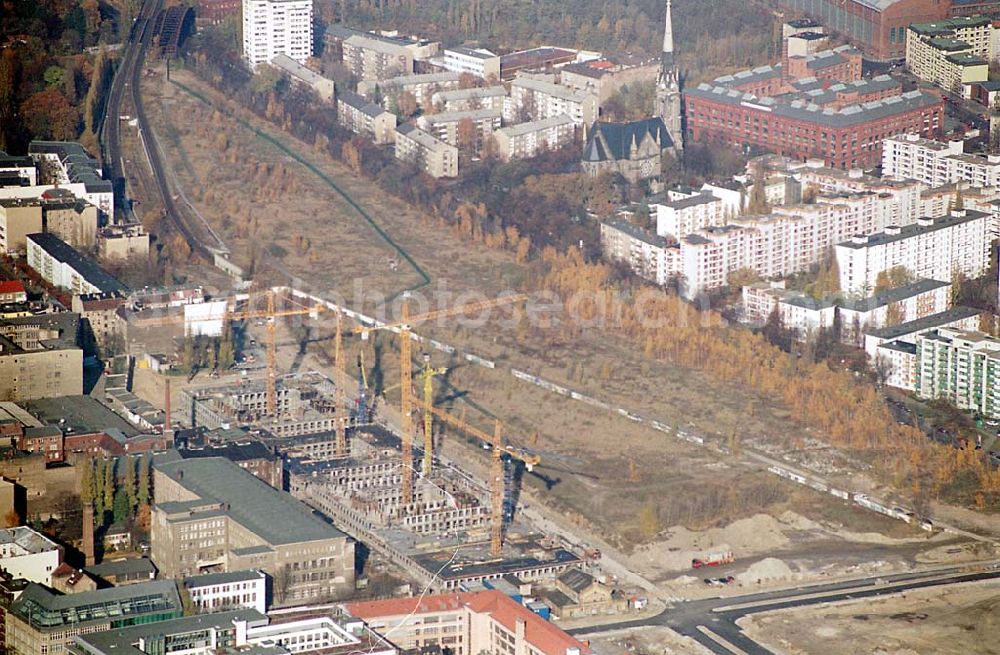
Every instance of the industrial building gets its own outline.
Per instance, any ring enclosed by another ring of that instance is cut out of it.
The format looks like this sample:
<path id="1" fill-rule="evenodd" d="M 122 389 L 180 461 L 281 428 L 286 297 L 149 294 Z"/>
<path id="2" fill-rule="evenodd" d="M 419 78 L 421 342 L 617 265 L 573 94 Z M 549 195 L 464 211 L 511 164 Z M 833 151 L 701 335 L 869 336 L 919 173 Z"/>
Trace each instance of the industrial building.
<path id="1" fill-rule="evenodd" d="M 225 458 L 180 459 L 175 451 L 154 460 L 154 504 L 152 516 L 151 557 L 164 577 L 175 578 L 204 573 L 260 569 L 275 579 L 274 597 L 277 605 L 328 600 L 351 594 L 354 589 L 354 542 L 342 532 L 317 517 L 303 504 L 260 480 Z"/>

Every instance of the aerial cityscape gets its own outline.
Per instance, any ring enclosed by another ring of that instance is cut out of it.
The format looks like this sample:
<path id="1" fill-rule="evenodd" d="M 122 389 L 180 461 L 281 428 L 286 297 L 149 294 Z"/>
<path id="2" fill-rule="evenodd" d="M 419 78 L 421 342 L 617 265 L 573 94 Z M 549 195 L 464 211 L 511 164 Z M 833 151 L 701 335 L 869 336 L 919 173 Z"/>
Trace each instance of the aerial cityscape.
<path id="1" fill-rule="evenodd" d="M 1000 654 L 995 632 L 1000 592 L 1000 0 L 98 0 L 0 0 L 0 655 L 829 655 Z"/>

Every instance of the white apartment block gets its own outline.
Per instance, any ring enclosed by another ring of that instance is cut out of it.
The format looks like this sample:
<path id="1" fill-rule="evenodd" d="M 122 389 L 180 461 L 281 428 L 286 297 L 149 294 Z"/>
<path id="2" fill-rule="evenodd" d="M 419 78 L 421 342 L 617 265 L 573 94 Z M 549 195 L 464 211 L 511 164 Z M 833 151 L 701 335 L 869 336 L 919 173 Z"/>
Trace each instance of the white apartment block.
<path id="1" fill-rule="evenodd" d="M 314 90 L 322 100 L 333 103 L 335 95 L 335 86 L 334 81 L 326 78 L 286 55 L 280 54 L 270 61 L 271 65 L 288 74 L 293 82 L 307 86 Z"/>
<path id="2" fill-rule="evenodd" d="M 71 192 L 75 196 L 95 206 L 109 219 L 114 216 L 114 193 L 111 181 L 102 179 L 102 166 L 77 142 L 31 141 L 29 145 L 28 154 L 39 166 L 44 178 L 43 182 Z M 51 187 L 37 186 L 35 187 L 16 187 L 0 189 L 0 192 L 18 192 L 25 189 L 36 189 L 51 190 L 46 196 L 59 192 Z M 43 162 L 50 165 L 43 167 Z"/>
<path id="3" fill-rule="evenodd" d="M 675 239 L 709 227 L 722 225 L 737 215 L 722 199 L 709 192 L 702 191 L 697 194 L 650 205 L 651 210 L 655 209 L 656 231 L 659 236 L 671 236 Z"/>
<path id="4" fill-rule="evenodd" d="M 467 73 L 483 79 L 491 79 L 500 80 L 500 56 L 486 49 L 477 49 L 459 46 L 454 48 L 448 48 L 444 50 L 441 64 L 446 70 L 458 73 Z"/>
<path id="5" fill-rule="evenodd" d="M 994 57 L 995 30 L 990 18 L 984 16 L 970 17 L 964 16 L 924 23 L 912 23 L 906 31 L 906 65 L 915 76 L 951 91 L 960 92 L 963 84 L 988 80 L 988 64 Z"/>
<path id="6" fill-rule="evenodd" d="M 46 281 L 56 287 L 66 289 L 75 294 L 114 293 L 124 293 L 127 289 L 117 280 L 105 271 L 92 259 L 76 250 L 52 234 L 44 233 L 27 235 L 27 264 L 33 269 Z"/>
<path id="7" fill-rule="evenodd" d="M 491 86 L 435 92 L 432 97 L 432 104 L 437 110 L 443 112 L 466 111 L 480 109 L 493 109 L 502 111 L 507 95 L 505 87 L 501 86 Z"/>
<path id="8" fill-rule="evenodd" d="M 547 150 L 557 149 L 574 141 L 576 137 L 576 125 L 572 119 L 564 114 L 536 121 L 528 122 L 499 129 L 493 135 L 499 158 L 504 161 L 534 157 Z"/>
<path id="9" fill-rule="evenodd" d="M 798 338 L 802 338 L 820 328 L 828 328 L 833 325 L 836 314 L 836 305 L 832 299 L 817 300 L 800 291 L 786 289 L 784 281 L 754 283 L 743 287 L 741 307 L 743 322 L 753 325 L 764 325 L 776 310 L 782 325 L 795 333 Z"/>
<path id="10" fill-rule="evenodd" d="M 957 210 L 947 217 L 919 219 L 915 225 L 886 227 L 885 231 L 874 234 L 859 232 L 849 241 L 837 244 L 835 248 L 840 277 L 840 288 L 843 293 L 865 295 L 875 288 L 878 274 L 901 265 L 915 276 L 939 280 L 951 280 L 956 270 L 971 278 L 980 277 L 989 265 L 990 231 L 991 215 L 970 210 Z"/>
<path id="11" fill-rule="evenodd" d="M 343 90 L 337 95 L 336 102 L 338 123 L 353 133 L 365 136 L 372 139 L 376 144 L 382 144 L 393 143 L 395 136 L 396 116 L 377 105 L 348 90 Z"/>
<path id="12" fill-rule="evenodd" d="M 232 571 L 230 572 L 212 573 L 185 578 L 182 583 L 200 613 L 211 613 L 245 609 L 252 609 L 264 614 L 267 610 L 267 576 L 259 570 Z"/>
<path id="13" fill-rule="evenodd" d="M 671 268 L 668 264 L 668 258 L 672 252 L 664 238 L 624 221 L 601 222 L 600 235 L 603 255 L 609 261 L 625 263 L 638 276 L 662 286 L 669 282 Z"/>
<path id="14" fill-rule="evenodd" d="M 690 299 L 702 292 L 726 286 L 729 274 L 741 269 L 749 269 L 766 278 L 779 278 L 803 271 L 819 261 L 837 244 L 855 234 L 869 234 L 883 229 L 892 199 L 877 194 L 865 193 L 819 198 L 817 204 L 778 206 L 771 215 L 739 217 L 724 225 L 705 228 L 680 238 L 677 275 L 682 279 L 681 294 Z"/>
<path id="15" fill-rule="evenodd" d="M 0 530 L 0 563 L 15 579 L 22 578 L 39 584 L 50 585 L 52 572 L 60 565 L 62 558 L 61 548 L 47 537 L 29 527 L 13 527 Z"/>
<path id="16" fill-rule="evenodd" d="M 917 180 L 931 187 L 936 187 L 965 180 L 974 187 L 991 187 L 1000 185 L 1000 156 L 964 154 L 964 143 L 960 141 L 941 142 L 920 138 L 914 134 L 884 139 L 882 156 L 883 176 Z"/>
<path id="17" fill-rule="evenodd" d="M 431 99 L 436 93 L 458 88 L 460 78 L 459 74 L 450 72 L 404 75 L 383 80 L 363 80 L 358 83 L 358 93 L 372 99 L 377 92 L 381 97 L 381 103 L 384 108 L 391 109 L 391 104 L 398 101 L 399 96 L 404 92 L 412 94 L 418 107 L 426 107 L 431 104 Z"/>
<path id="18" fill-rule="evenodd" d="M 423 171 L 436 178 L 457 177 L 459 169 L 459 155 L 457 147 L 444 142 L 410 124 L 405 123 L 396 128 L 395 145 L 395 155 L 396 159 L 414 164 L 420 167 Z"/>
<path id="19" fill-rule="evenodd" d="M 881 344 L 877 347 L 873 365 L 878 369 L 886 370 L 885 385 L 909 391 L 915 391 L 917 377 L 916 366 L 916 344 L 899 341 L 892 341 Z"/>
<path id="20" fill-rule="evenodd" d="M 243 0 L 243 49 L 244 59 L 252 71 L 259 65 L 269 63 L 277 56 L 283 54 L 303 65 L 312 54 L 313 39 L 312 16 L 312 0 Z"/>
<path id="21" fill-rule="evenodd" d="M 916 373 L 915 390 L 918 397 L 929 400 L 943 398 L 963 410 L 970 410 L 990 418 L 1000 418 L 1000 340 L 978 331 L 943 328 L 916 337 Z"/>
<path id="22" fill-rule="evenodd" d="M 472 111 L 429 114 L 422 115 L 416 122 L 420 129 L 453 146 L 459 146 L 459 128 L 463 121 L 471 121 L 475 128 L 475 142 L 472 149 L 478 153 L 486 140 L 492 138 L 493 133 L 500 128 L 502 119 L 501 112 L 493 109 L 481 109 Z"/>
<path id="23" fill-rule="evenodd" d="M 564 114 L 570 117 L 576 124 L 591 126 L 598 116 L 598 104 L 596 95 L 585 92 L 576 91 L 554 83 L 519 76 L 511 83 L 510 94 L 504 110 L 504 120 L 509 123 L 513 123 L 544 119 Z"/>

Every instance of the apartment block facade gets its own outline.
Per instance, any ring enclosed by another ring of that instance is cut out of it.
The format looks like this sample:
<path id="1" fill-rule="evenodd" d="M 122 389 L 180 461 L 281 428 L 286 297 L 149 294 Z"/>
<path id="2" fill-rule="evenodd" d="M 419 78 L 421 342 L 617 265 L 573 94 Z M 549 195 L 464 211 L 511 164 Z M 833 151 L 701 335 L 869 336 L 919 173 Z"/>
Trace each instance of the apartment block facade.
<path id="1" fill-rule="evenodd" d="M 597 96 L 591 93 L 578 91 L 555 83 L 524 77 L 518 77 L 511 83 L 509 100 L 504 109 L 504 120 L 513 123 L 540 120 L 561 115 L 569 116 L 578 125 L 592 125 L 598 117 L 598 109 Z"/>
<path id="2" fill-rule="evenodd" d="M 402 124 L 397 128 L 395 146 L 395 158 L 413 164 L 431 176 L 437 178 L 457 177 L 459 169 L 459 155 L 457 147 L 440 140 L 428 133 L 410 124 Z"/>
<path id="3" fill-rule="evenodd" d="M 438 91 L 432 95 L 432 105 L 440 112 L 466 111 L 480 109 L 488 109 L 503 110 L 507 92 L 505 87 L 504 86 L 477 87 L 466 89 L 458 89 L 446 91 Z"/>
<path id="4" fill-rule="evenodd" d="M 372 99 L 377 94 L 381 96 L 380 100 L 383 107 L 391 110 L 398 102 L 399 96 L 405 92 L 410 93 L 414 98 L 418 107 L 425 107 L 432 103 L 432 98 L 436 93 L 451 90 L 458 89 L 460 77 L 459 73 L 446 72 L 405 75 L 384 80 L 364 80 L 358 83 L 358 93 Z"/>
<path id="5" fill-rule="evenodd" d="M 493 137 L 497 146 L 497 156 L 504 161 L 534 157 L 548 150 L 557 149 L 576 140 L 576 123 L 568 116 L 560 115 L 544 119 L 501 128 L 494 133 Z"/>
<path id="6" fill-rule="evenodd" d="M 278 55 L 285 55 L 302 65 L 312 55 L 313 39 L 312 12 L 313 8 L 312 0 L 243 0 L 243 54 L 245 62 L 254 71 L 258 65 L 268 64 Z"/>
<path id="7" fill-rule="evenodd" d="M 883 143 L 882 166 L 884 177 L 917 180 L 933 188 L 965 180 L 974 187 L 994 187 L 1000 185 L 1000 155 L 977 155 L 964 153 L 964 143 L 960 141 L 943 142 L 921 138 L 913 134 L 884 139 Z"/>
<path id="8" fill-rule="evenodd" d="M 499 81 L 501 73 L 501 57 L 488 50 L 480 48 L 471 48 L 459 46 L 444 49 L 443 54 L 442 66 L 447 70 L 459 73 L 467 73 L 482 79 L 488 79 Z"/>
<path id="9" fill-rule="evenodd" d="M 431 134 L 438 139 L 454 146 L 459 146 L 460 125 L 464 122 L 469 123 L 474 127 L 474 141 L 471 145 L 471 150 L 478 153 L 482 149 L 482 145 L 493 136 L 494 132 L 500 129 L 502 118 L 501 111 L 490 109 L 480 109 L 468 111 L 426 114 L 417 119 L 417 124 L 420 129 Z"/>
<path id="10" fill-rule="evenodd" d="M 971 210 L 956 210 L 948 217 L 919 219 L 915 225 L 886 227 L 885 232 L 873 233 L 859 232 L 849 240 L 836 245 L 835 252 L 839 270 L 841 291 L 845 293 L 865 295 L 875 288 L 879 274 L 895 267 L 903 267 L 918 277 L 950 281 L 957 271 L 970 278 L 979 277 L 989 267 L 990 229 L 991 215 Z"/>
<path id="11" fill-rule="evenodd" d="M 91 258 L 82 254 L 54 235 L 41 233 L 27 235 L 27 264 L 45 280 L 56 287 L 67 289 L 75 294 L 114 293 L 125 293 L 126 287 L 105 271 Z"/>
<path id="12" fill-rule="evenodd" d="M 377 144 L 384 144 L 393 143 L 395 136 L 396 116 L 379 106 L 348 90 L 342 90 L 337 95 L 336 102 L 338 123 L 353 133 L 368 137 Z"/>
<path id="13" fill-rule="evenodd" d="M 959 17 L 929 22 L 911 24 L 906 31 L 906 64 L 910 71 L 918 77 L 951 92 L 962 93 L 963 85 L 987 80 L 989 63 L 995 56 L 995 38 L 992 20 L 986 17 Z"/>
<path id="14" fill-rule="evenodd" d="M 990 418 L 1000 418 L 1000 340 L 980 332 L 943 328 L 917 336 L 916 342 L 916 372 L 915 391 L 919 398 L 930 400 L 942 398 L 964 410 L 973 411 Z"/>

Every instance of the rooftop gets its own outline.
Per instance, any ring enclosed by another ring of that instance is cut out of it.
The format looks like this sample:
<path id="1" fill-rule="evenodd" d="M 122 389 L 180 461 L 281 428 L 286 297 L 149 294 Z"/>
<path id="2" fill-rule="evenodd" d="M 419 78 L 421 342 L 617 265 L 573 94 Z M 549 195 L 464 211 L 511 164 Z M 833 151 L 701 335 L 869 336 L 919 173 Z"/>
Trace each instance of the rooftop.
<path id="1" fill-rule="evenodd" d="M 27 236 L 28 242 L 33 242 L 55 260 L 67 264 L 89 283 L 104 292 L 126 292 L 128 288 L 101 268 L 94 260 L 80 252 L 54 235 L 46 233 L 34 233 Z"/>
<path id="2" fill-rule="evenodd" d="M 502 128 L 498 131 L 510 137 L 522 136 L 523 135 L 564 125 L 570 125 L 574 124 L 573 119 L 564 114 L 561 114 L 543 119 L 521 123 Z"/>
<path id="3" fill-rule="evenodd" d="M 629 159 L 633 141 L 639 145 L 648 134 L 660 143 L 661 149 L 666 149 L 674 144 L 661 118 L 655 117 L 642 120 L 623 123 L 596 122 L 591 126 L 585 147 L 583 160 L 593 162 Z"/>
<path id="4" fill-rule="evenodd" d="M 608 221 L 604 223 L 609 227 L 624 233 L 631 237 L 656 247 L 667 247 L 667 240 L 663 237 L 657 235 L 653 232 L 639 227 L 625 221 Z"/>
<path id="5" fill-rule="evenodd" d="M 974 308 L 961 306 L 952 308 L 947 311 L 893 326 L 866 331 L 865 334 L 887 341 L 892 341 L 904 337 L 924 332 L 966 319 L 978 316 L 982 312 Z"/>
<path id="6" fill-rule="evenodd" d="M 389 113 L 380 106 L 369 101 L 354 92 L 344 89 L 342 90 L 338 89 L 337 100 L 371 117 L 377 117 Z"/>
<path id="7" fill-rule="evenodd" d="M 396 128 L 397 133 L 406 136 L 429 150 L 435 150 L 449 148 L 453 147 L 430 134 L 409 123 L 403 123 Z"/>
<path id="8" fill-rule="evenodd" d="M 312 86 L 316 86 L 323 83 L 333 84 L 333 82 L 298 62 L 285 54 L 279 54 L 270 61 L 272 65 L 288 73 Z"/>
<path id="9" fill-rule="evenodd" d="M 123 576 L 147 576 L 152 579 L 157 570 L 149 558 L 132 558 L 130 559 L 105 560 L 98 564 L 84 568 L 87 573 L 97 577 L 105 579 Z"/>
<path id="10" fill-rule="evenodd" d="M 868 297 L 840 303 L 843 308 L 859 312 L 865 312 L 928 292 L 933 290 L 951 286 L 949 282 L 938 281 L 924 278 L 912 283 L 878 293 Z"/>
<path id="11" fill-rule="evenodd" d="M 24 403 L 25 408 L 43 422 L 60 426 L 67 435 L 114 431 L 122 432 L 128 437 L 134 437 L 139 433 L 134 426 L 103 405 L 94 397 L 86 395 L 65 396 L 31 400 Z"/>
<path id="12" fill-rule="evenodd" d="M 10 558 L 41 553 L 59 549 L 58 545 L 45 536 L 29 527 L 14 527 L 12 528 L 0 529 L 0 560 Z"/>
<path id="13" fill-rule="evenodd" d="M 588 93 L 577 91 L 561 85 L 550 82 L 522 77 L 518 77 L 512 82 L 512 86 L 520 87 L 548 95 L 575 102 L 582 103 L 593 97 Z"/>
<path id="14" fill-rule="evenodd" d="M 129 624 L 142 620 L 143 615 L 152 615 L 164 617 L 180 615 L 183 609 L 174 581 L 151 581 L 137 584 L 66 595 L 60 595 L 40 585 L 33 583 L 28 585 L 21 596 L 10 608 L 10 612 L 36 629 L 44 631 L 61 630 L 69 626 L 80 626 L 95 623 L 110 622 L 112 626 Z"/>
<path id="15" fill-rule="evenodd" d="M 989 214 L 973 210 L 954 211 L 950 216 L 934 218 L 920 218 L 917 223 L 900 227 L 896 227 L 889 231 L 863 236 L 838 244 L 836 246 L 858 250 L 883 245 L 910 238 L 918 235 L 952 227 L 972 221 L 987 218 Z"/>
<path id="16" fill-rule="evenodd" d="M 184 578 L 183 585 L 188 588 L 196 588 L 240 582 L 261 580 L 266 578 L 265 574 L 257 570 L 246 570 L 216 573 L 212 573 Z"/>
<path id="17" fill-rule="evenodd" d="M 247 609 L 227 612 L 222 612 L 175 618 L 150 624 L 133 625 L 96 633 L 82 635 L 78 638 L 82 644 L 71 644 L 70 651 L 75 653 L 100 654 L 118 653 L 122 655 L 141 655 L 145 652 L 135 645 L 147 641 L 147 651 L 160 638 L 172 636 L 193 633 L 200 630 L 223 630 L 232 629 L 234 622 L 241 621 L 263 625 L 267 623 L 267 617 L 254 610 Z"/>
<path id="18" fill-rule="evenodd" d="M 229 516 L 262 539 L 272 545 L 331 539 L 346 536 L 342 532 L 315 516 L 307 506 L 289 495 L 273 488 L 229 460 L 220 456 L 166 462 L 157 457 L 155 469 L 206 501 L 213 501 L 225 504 Z"/>

